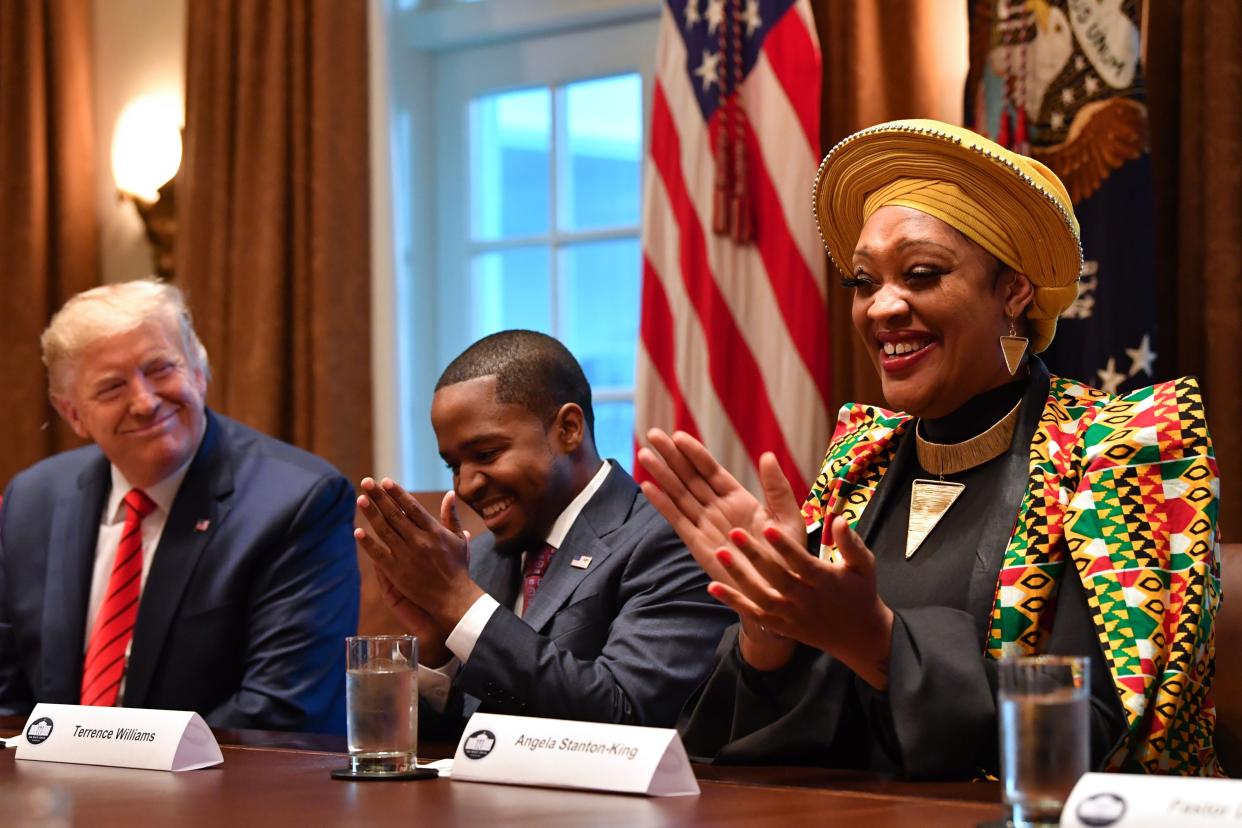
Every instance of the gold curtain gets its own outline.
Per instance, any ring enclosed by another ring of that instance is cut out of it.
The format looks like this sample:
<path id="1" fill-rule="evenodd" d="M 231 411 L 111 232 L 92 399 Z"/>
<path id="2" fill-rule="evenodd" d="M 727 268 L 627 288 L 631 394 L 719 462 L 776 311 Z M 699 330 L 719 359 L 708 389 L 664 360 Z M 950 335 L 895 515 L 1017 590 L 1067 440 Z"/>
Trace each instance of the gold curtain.
<path id="1" fill-rule="evenodd" d="M 4 425 L 0 430 L 0 491 L 16 472 L 46 456 L 80 443 L 48 403 L 45 373 L 40 359 L 39 336 L 51 316 L 71 295 L 98 284 L 98 230 L 95 199 L 95 147 L 92 115 L 91 10 L 90 0 L 24 0 L 0 3 L 0 190 L 0 249 L 5 256 L 0 268 L 0 385 L 5 403 Z"/>
<path id="2" fill-rule="evenodd" d="M 189 0 L 187 12 L 187 74 L 185 150 L 178 195 L 177 281 L 186 291 L 215 374 L 208 398 L 218 410 L 326 458 L 353 480 L 370 471 L 372 446 L 369 326 L 369 211 L 367 11 L 366 0 Z"/>
<path id="3" fill-rule="evenodd" d="M 1160 357 L 1163 374 L 1196 374 L 1201 380 L 1221 477 L 1220 523 L 1226 541 L 1242 541 L 1242 376 L 1235 351 L 1242 324 L 1242 138 L 1242 7 L 1236 1 L 1186 0 L 1182 2 L 1150 2 L 1148 9 L 1147 69 L 1156 214 L 1156 247 L 1160 318 Z"/>
<path id="4" fill-rule="evenodd" d="M 823 61 L 823 88 L 821 104 L 821 137 L 824 153 L 845 136 L 867 126 L 899 118 L 928 117 L 960 124 L 967 55 L 965 3 L 951 3 L 940 0 L 812 0 Z M 832 372 L 830 408 L 833 412 L 846 401 L 883 403 L 879 380 L 850 320 L 850 295 L 838 286 L 840 275 L 829 262 L 829 305 Z"/>

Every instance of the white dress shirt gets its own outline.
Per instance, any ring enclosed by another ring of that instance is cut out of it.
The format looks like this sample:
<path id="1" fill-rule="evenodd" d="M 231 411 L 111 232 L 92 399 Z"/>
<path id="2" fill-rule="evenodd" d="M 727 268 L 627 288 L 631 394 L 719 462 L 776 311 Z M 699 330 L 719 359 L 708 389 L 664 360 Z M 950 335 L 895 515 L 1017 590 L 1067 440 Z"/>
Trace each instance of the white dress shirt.
<path id="1" fill-rule="evenodd" d="M 462 664 L 468 660 L 488 621 L 500 605 L 491 595 L 484 592 L 461 618 L 446 640 L 446 646 L 454 656 L 449 662 L 437 668 L 432 668 L 422 665 L 419 671 L 419 692 L 435 710 L 443 712 L 451 686 L 451 681 Z M 547 544 L 558 550 L 583 509 L 603 484 L 612 467 L 606 460 L 593 477 L 558 516 L 546 538 Z M 519 589 L 513 608 L 514 613 L 521 616 L 524 606 L 524 591 Z M 522 552 L 521 565 L 524 569 L 526 553 Z"/>

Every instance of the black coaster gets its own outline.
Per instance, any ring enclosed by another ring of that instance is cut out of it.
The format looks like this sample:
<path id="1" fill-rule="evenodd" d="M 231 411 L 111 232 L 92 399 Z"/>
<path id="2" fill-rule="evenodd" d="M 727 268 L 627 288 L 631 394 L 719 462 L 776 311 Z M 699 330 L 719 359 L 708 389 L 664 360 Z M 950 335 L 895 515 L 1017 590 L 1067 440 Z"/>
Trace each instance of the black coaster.
<path id="1" fill-rule="evenodd" d="M 356 781 L 396 781 L 438 778 L 438 771 L 432 768 L 417 768 L 402 772 L 376 773 L 357 772 L 348 767 L 331 770 L 330 774 L 333 779 Z"/>

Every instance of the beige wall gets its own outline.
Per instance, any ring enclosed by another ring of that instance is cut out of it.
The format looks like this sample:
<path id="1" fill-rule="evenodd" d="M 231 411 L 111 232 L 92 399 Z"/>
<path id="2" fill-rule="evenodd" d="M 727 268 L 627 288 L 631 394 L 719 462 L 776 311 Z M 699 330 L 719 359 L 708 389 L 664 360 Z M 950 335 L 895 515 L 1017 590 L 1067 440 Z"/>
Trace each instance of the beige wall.
<path id="1" fill-rule="evenodd" d="M 132 99 L 150 93 L 171 94 L 184 101 L 184 39 L 186 0 L 98 0 L 94 3 L 93 42 L 95 125 L 97 153 L 97 195 L 101 236 L 101 272 L 104 282 L 118 282 L 151 274 L 151 256 L 140 220 L 132 204 L 118 200 L 111 173 L 111 140 L 116 121 L 124 106 Z"/>

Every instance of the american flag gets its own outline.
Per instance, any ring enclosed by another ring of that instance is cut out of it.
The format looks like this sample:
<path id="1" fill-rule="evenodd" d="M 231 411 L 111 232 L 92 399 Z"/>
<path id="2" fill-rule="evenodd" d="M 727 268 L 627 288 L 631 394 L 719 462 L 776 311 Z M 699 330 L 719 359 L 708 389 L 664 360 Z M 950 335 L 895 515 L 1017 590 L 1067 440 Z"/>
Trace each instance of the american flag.
<path id="1" fill-rule="evenodd" d="M 745 486 L 758 493 L 757 462 L 762 451 L 772 450 L 799 496 L 807 491 L 828 438 L 829 357 L 826 300 L 826 262 L 813 220 L 811 193 L 819 152 L 821 61 L 809 0 L 668 0 L 663 9 L 653 97 L 650 147 L 644 184 L 642 313 L 636 396 L 636 436 L 641 443 L 648 428 L 681 429 L 696 435 Z"/>

